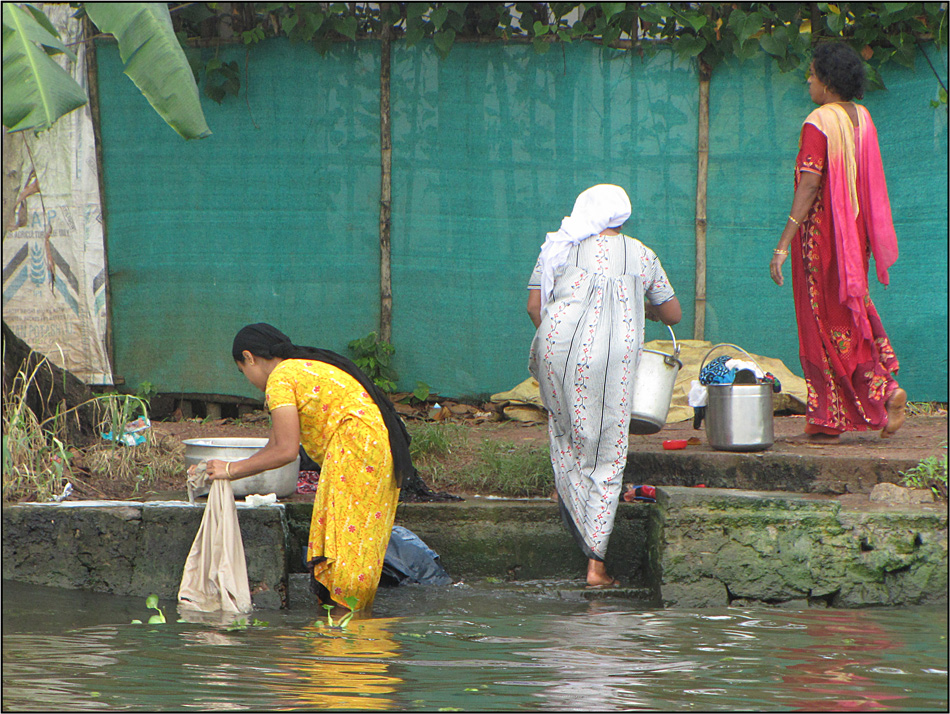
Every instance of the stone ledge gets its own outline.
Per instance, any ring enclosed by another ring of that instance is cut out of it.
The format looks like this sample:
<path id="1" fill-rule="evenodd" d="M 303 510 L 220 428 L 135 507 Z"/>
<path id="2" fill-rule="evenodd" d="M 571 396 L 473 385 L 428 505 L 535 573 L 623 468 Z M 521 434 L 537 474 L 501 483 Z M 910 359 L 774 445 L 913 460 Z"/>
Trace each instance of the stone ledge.
<path id="1" fill-rule="evenodd" d="M 453 577 L 495 577 L 501 579 L 532 580 L 546 578 L 575 577 L 586 571 L 586 560 L 561 522 L 557 504 L 551 501 L 468 501 L 447 503 L 399 503 L 395 522 L 414 532 L 439 554 L 444 566 Z M 621 503 L 606 563 L 615 576 L 635 587 L 651 588 L 646 560 L 647 527 L 654 506 L 644 503 Z M 286 504 L 290 541 L 288 547 L 291 573 L 303 571 L 301 551 L 308 537 L 312 504 L 297 502 Z"/>
<path id="2" fill-rule="evenodd" d="M 204 506 L 178 502 L 150 502 L 92 501 L 55 504 L 21 504 L 3 507 L 2 561 L 4 578 L 50 586 L 146 597 L 153 592 L 163 598 L 176 599 L 185 563 L 203 514 Z M 253 604 L 258 607 L 279 608 L 287 604 L 286 544 L 283 505 L 257 508 L 238 506 L 238 515 L 244 546 Z"/>
<path id="3" fill-rule="evenodd" d="M 630 449 L 625 470 L 626 480 L 638 483 L 653 483 L 671 486 L 696 486 L 700 484 L 713 488 L 733 488 L 766 491 L 776 490 L 789 492 L 830 494 L 869 493 L 876 483 L 899 479 L 899 473 L 915 466 L 918 461 L 893 459 L 841 457 L 820 455 L 810 456 L 769 451 L 746 453 L 705 450 L 692 453 L 676 451 L 639 451 Z"/>
<path id="4" fill-rule="evenodd" d="M 873 505 L 873 510 L 846 508 L 837 500 L 792 493 L 665 487 L 658 489 L 658 504 L 621 503 L 606 565 L 636 599 L 678 607 L 724 606 L 733 603 L 851 607 L 947 603 L 947 508 Z M 15 505 L 3 507 L 3 577 L 37 584 L 138 596 L 153 593 L 175 599 L 185 561 L 204 508 L 181 502 L 112 502 Z M 468 501 L 448 504 L 399 504 L 396 522 L 419 534 L 438 553 L 454 578 L 491 578 L 529 589 L 531 581 L 579 580 L 587 563 L 562 524 L 555 502 Z M 300 551 L 307 538 L 312 505 L 298 502 L 259 507 L 237 506 L 255 605 L 264 608 L 287 606 L 287 574 L 303 571 Z"/>
<path id="5" fill-rule="evenodd" d="M 725 606 L 736 600 L 778 604 L 791 601 L 803 601 L 822 606 L 849 607 L 947 603 L 947 509 L 927 511 L 897 507 L 889 512 L 844 511 L 837 502 L 808 499 L 797 494 L 739 492 L 726 490 L 667 487 L 658 490 L 662 525 L 654 553 L 664 605 L 686 607 Z"/>

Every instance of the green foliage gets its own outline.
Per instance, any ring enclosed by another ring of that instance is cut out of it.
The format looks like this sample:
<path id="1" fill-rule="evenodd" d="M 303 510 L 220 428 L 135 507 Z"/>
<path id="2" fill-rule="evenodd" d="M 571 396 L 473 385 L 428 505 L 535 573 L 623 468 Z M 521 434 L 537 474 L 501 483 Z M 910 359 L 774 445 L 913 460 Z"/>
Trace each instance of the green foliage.
<path id="1" fill-rule="evenodd" d="M 292 42 L 307 42 L 324 54 L 337 42 L 377 39 L 385 25 L 394 39 L 412 47 L 427 39 L 444 60 L 459 40 L 498 41 L 530 43 L 538 54 L 547 53 L 555 44 L 588 41 L 650 55 L 663 46 L 671 47 L 682 60 L 697 60 L 705 73 L 727 60 L 744 61 L 765 53 L 785 72 L 807 67 L 812 43 L 825 38 L 846 40 L 867 59 L 872 88 L 882 86 L 879 68 L 891 61 L 913 67 L 920 41 L 933 40 L 939 49 L 947 45 L 947 10 L 944 3 L 789 3 L 785 2 L 513 3 L 494 2 L 474 3 L 411 2 L 407 3 L 242 3 L 242 12 L 231 12 L 231 24 L 246 45 L 256 43 L 267 37 L 286 37 Z M 191 3 L 175 16 L 176 24 L 190 37 L 198 37 L 217 3 Z M 223 87 L 226 94 L 238 94 L 232 81 Z"/>
<path id="2" fill-rule="evenodd" d="M 2 3 L 3 83 L 2 122 L 9 131 L 33 130 L 38 132 L 48 129 L 60 117 L 85 104 L 87 100 L 85 93 L 68 72 L 51 58 L 57 54 L 64 54 L 72 60 L 77 58 L 63 44 L 58 33 L 43 13 L 31 6 Z"/>
<path id="3" fill-rule="evenodd" d="M 412 393 L 412 397 L 420 402 L 423 402 L 427 400 L 431 393 L 431 389 L 427 383 L 418 380 L 416 386 Z"/>
<path id="4" fill-rule="evenodd" d="M 395 390 L 398 375 L 392 367 L 391 362 L 395 349 L 393 345 L 387 342 L 379 340 L 376 332 L 372 332 L 362 338 L 357 339 L 348 343 L 348 348 L 353 352 L 355 364 L 384 392 L 391 393 Z"/>
<path id="5" fill-rule="evenodd" d="M 416 386 L 413 391 L 404 398 L 400 400 L 400 403 L 409 404 L 417 404 L 425 402 L 432 393 L 431 388 L 428 384 L 422 381 L 417 381 Z"/>
<path id="6" fill-rule="evenodd" d="M 160 116 L 184 138 L 203 138 L 211 133 L 205 121 L 194 77 L 174 31 L 168 8 L 164 3 L 83 3 L 80 8 L 102 32 L 114 34 L 127 74 Z M 51 59 L 51 55 L 64 54 L 72 60 L 77 59 L 64 45 L 47 17 L 33 6 L 3 3 L 3 124 L 10 131 L 33 130 L 38 132 L 50 128 L 60 117 L 85 104 L 87 100 L 85 92 L 68 72 Z"/>
<path id="7" fill-rule="evenodd" d="M 162 3 L 84 3 L 84 8 L 89 17 L 102 32 L 114 34 L 118 43 L 120 56 L 125 66 L 124 72 L 133 82 L 163 119 L 184 138 L 203 138 L 211 134 L 204 117 L 197 88 L 188 62 L 175 34 L 167 6 Z"/>
<path id="8" fill-rule="evenodd" d="M 225 63 L 215 57 L 208 61 L 205 67 L 206 82 L 205 87 L 205 94 L 219 105 L 227 96 L 237 96 L 241 85 L 239 68 L 237 62 L 233 61 Z"/>
<path id="9" fill-rule="evenodd" d="M 156 387 L 149 381 L 144 381 L 139 383 L 135 396 L 143 402 L 146 406 L 150 406 L 151 399 L 157 396 L 158 392 Z"/>
<path id="10" fill-rule="evenodd" d="M 932 456 L 922 459 L 916 466 L 901 473 L 903 484 L 908 487 L 921 489 L 930 488 L 936 496 L 946 498 L 948 487 L 948 456 L 945 452 L 942 456 Z M 942 447 L 947 448 L 947 444 L 945 441 Z"/>
<path id="11" fill-rule="evenodd" d="M 464 437 L 464 427 L 452 424 L 410 423 L 409 428 L 412 436 L 411 453 L 426 481 L 435 489 L 446 489 L 511 497 L 548 497 L 554 489 L 554 479 L 548 448 L 487 439 L 476 446 L 469 446 Z M 451 453 L 452 459 L 446 462 L 440 461 Z"/>

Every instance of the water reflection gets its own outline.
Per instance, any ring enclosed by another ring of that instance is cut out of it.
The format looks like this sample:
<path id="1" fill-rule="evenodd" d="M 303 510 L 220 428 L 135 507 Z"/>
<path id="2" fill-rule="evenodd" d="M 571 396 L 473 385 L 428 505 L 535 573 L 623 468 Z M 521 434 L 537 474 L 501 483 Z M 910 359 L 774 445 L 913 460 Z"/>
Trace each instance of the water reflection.
<path id="1" fill-rule="evenodd" d="M 277 658 L 277 664 L 284 670 L 274 675 L 284 681 L 269 685 L 281 701 L 281 706 L 310 709 L 387 710 L 397 706 L 394 697 L 403 681 L 390 672 L 390 661 L 398 656 L 399 649 L 390 628 L 397 620 L 393 618 L 353 619 L 344 630 L 316 623 L 302 629 L 299 634 L 277 636 L 278 651 L 283 655 Z M 283 657 L 285 653 L 294 651 L 301 636 L 307 644 L 291 658 Z"/>
<path id="2" fill-rule="evenodd" d="M 128 624 L 145 610 L 142 600 L 99 596 L 93 600 L 65 591 L 3 583 L 3 710 L 8 711 L 136 710 L 141 711 L 304 710 L 583 710 L 808 711 L 947 710 L 947 613 L 945 608 L 846 611 L 826 610 L 787 611 L 761 608 L 692 611 L 644 609 L 632 600 L 581 602 L 480 588 L 400 589 L 377 596 L 377 616 L 353 620 L 345 631 L 318 626 L 315 607 L 252 613 L 250 626 L 176 622 L 153 626 Z"/>
<path id="3" fill-rule="evenodd" d="M 778 654 L 780 658 L 800 661 L 787 667 L 783 680 L 797 696 L 790 703 L 802 711 L 872 711 L 892 709 L 907 695 L 890 693 L 875 687 L 873 677 L 859 674 L 860 670 L 891 674 L 907 674 L 900 669 L 880 667 L 882 660 L 878 652 L 903 648 L 905 643 L 857 612 L 847 611 L 825 612 L 804 611 L 798 615 L 810 640 L 805 646 L 783 647 Z"/>

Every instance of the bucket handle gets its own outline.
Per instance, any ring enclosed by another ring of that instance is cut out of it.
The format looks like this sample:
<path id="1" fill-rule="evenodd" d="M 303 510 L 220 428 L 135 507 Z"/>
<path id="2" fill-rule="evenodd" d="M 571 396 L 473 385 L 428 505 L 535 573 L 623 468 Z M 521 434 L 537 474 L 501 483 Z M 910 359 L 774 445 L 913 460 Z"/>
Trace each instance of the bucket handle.
<path id="1" fill-rule="evenodd" d="M 679 355 L 681 347 L 677 342 L 673 331 L 671 325 L 666 325 L 671 334 L 674 350 L 672 356 L 668 355 L 664 355 L 664 362 L 670 367 L 676 366 L 676 362 L 679 361 Z"/>
<path id="2" fill-rule="evenodd" d="M 712 352 L 721 347 L 732 347 L 742 352 L 760 371 L 765 372 L 753 357 L 745 350 L 739 346 L 731 343 L 720 343 L 713 346 L 706 354 L 701 364 L 700 373 L 706 365 L 706 361 Z"/>

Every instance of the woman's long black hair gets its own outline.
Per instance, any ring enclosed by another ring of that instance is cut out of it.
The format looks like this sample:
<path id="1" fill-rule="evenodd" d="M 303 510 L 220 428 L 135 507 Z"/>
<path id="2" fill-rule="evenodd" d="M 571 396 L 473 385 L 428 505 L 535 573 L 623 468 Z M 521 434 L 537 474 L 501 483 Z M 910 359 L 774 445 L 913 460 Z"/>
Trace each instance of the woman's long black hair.
<path id="1" fill-rule="evenodd" d="M 347 373 L 359 382 L 378 407 L 388 431 L 396 484 L 401 487 L 404 479 L 410 477 L 414 471 L 409 450 L 411 437 L 388 396 L 349 359 L 329 350 L 293 344 L 288 336 L 267 323 L 255 323 L 242 328 L 235 337 L 232 348 L 232 355 L 235 361 L 243 363 L 245 350 L 256 356 L 266 359 L 274 358 L 289 359 L 309 359 L 327 363 Z"/>

